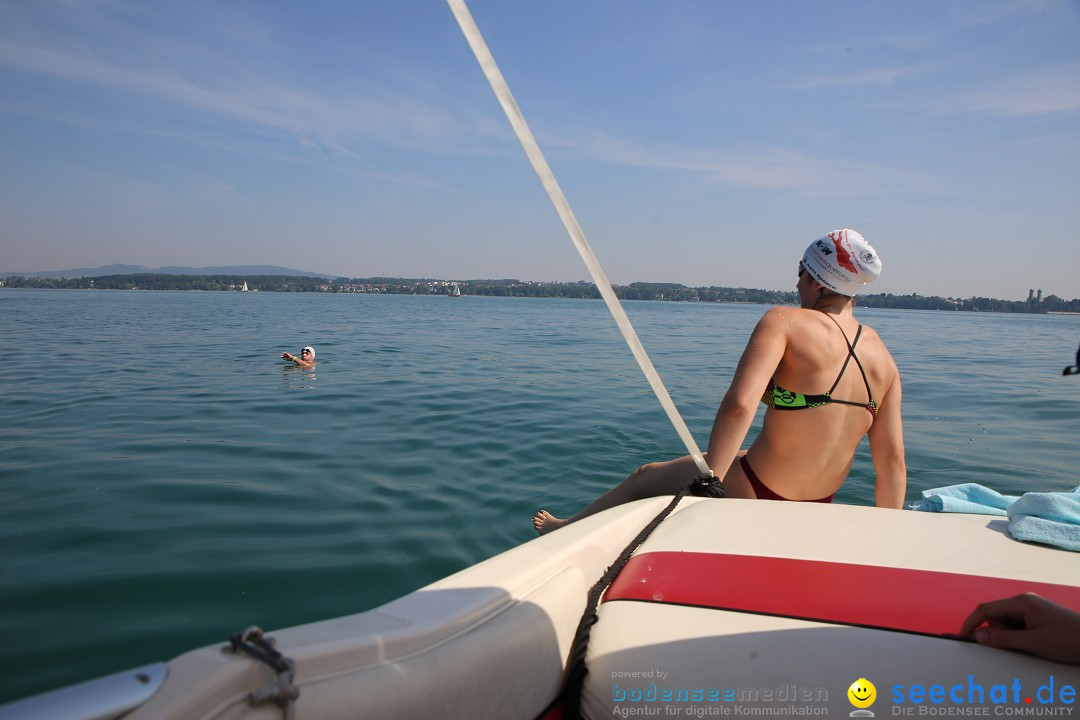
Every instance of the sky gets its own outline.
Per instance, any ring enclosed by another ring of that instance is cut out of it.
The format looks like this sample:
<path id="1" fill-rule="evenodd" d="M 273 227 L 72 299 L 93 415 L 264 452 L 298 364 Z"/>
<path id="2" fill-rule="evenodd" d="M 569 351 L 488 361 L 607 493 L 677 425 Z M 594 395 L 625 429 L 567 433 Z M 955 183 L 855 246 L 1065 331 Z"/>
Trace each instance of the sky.
<path id="1" fill-rule="evenodd" d="M 1072 300 L 1080 291 L 1080 0 L 735 2 L 718 0 L 471 0 L 468 6 L 611 282 L 643 281 L 792 290 L 801 253 L 812 240 L 838 227 L 856 228 L 876 247 L 885 270 L 867 292 L 1023 299 L 1031 288 Z M 589 277 L 443 0 L 313 1 L 0 0 L 0 272 L 137 264 L 151 267 L 270 264 L 339 276 L 574 281 Z"/>

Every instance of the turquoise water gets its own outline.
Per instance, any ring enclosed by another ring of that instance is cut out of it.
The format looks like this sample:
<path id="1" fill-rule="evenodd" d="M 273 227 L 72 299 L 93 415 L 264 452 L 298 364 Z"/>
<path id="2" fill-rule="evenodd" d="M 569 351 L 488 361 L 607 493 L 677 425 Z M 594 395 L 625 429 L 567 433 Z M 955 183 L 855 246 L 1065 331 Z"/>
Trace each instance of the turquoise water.
<path id="1" fill-rule="evenodd" d="M 530 516 L 540 506 L 568 514 L 644 462 L 682 454 L 681 445 L 599 301 L 313 294 L 0 290 L 0 333 L 6 358 L 0 383 L 0 701 L 172 656 L 217 641 L 246 626 L 281 627 L 366 610 L 532 537 Z M 1077 483 L 1080 379 L 1060 376 L 1080 341 L 1080 317 L 862 310 L 859 317 L 877 329 L 892 349 L 903 374 L 910 501 L 923 489 L 970 480 L 1007 492 L 1069 489 Z M 710 423 L 761 306 L 630 302 L 627 311 L 699 444 L 706 442 Z M 838 502 L 872 503 L 872 471 L 864 446 Z M 314 344 L 319 365 L 311 371 L 286 368 L 277 356 Z"/>

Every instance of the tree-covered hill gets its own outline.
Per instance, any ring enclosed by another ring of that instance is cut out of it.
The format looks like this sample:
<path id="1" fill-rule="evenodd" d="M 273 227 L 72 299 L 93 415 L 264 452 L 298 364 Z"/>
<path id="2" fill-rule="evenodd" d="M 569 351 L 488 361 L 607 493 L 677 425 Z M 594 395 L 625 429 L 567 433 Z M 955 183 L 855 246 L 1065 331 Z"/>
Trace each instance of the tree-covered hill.
<path id="1" fill-rule="evenodd" d="M 246 284 L 250 291 L 406 294 L 445 295 L 454 283 L 466 295 L 518 297 L 599 299 L 600 295 L 594 284 L 587 282 L 540 282 L 511 279 L 491 280 L 457 280 L 390 278 L 328 278 L 285 275 L 177 275 L 150 273 L 136 273 L 94 277 L 54 278 L 12 276 L 2 280 L 4 287 L 27 288 L 130 290 L 238 291 Z M 1066 300 L 1052 294 L 1038 300 L 1014 301 L 977 297 L 963 299 L 886 293 L 859 295 L 858 305 L 864 307 L 932 310 L 1036 313 L 1059 312 L 1080 312 L 1080 299 Z M 616 295 L 623 300 L 776 304 L 796 304 L 796 292 L 724 287 L 691 287 L 675 283 L 634 283 L 614 286 Z"/>

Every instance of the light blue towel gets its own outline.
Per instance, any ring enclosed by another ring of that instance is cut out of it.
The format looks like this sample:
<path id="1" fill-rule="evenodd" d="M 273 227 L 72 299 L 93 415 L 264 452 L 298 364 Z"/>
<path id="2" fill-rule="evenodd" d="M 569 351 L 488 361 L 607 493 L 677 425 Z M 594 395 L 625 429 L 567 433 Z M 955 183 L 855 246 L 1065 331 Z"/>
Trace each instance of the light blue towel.
<path id="1" fill-rule="evenodd" d="M 978 484 L 966 483 L 923 491 L 923 501 L 910 506 L 911 510 L 1008 516 L 1009 521 L 1008 529 L 1011 536 L 1020 541 L 1041 543 L 1080 552 L 1080 486 L 1069 492 L 1026 493 L 1020 497 L 1004 495 Z"/>
<path id="2" fill-rule="evenodd" d="M 909 506 L 913 510 L 932 512 L 946 512 L 1005 516 L 1007 508 L 1019 498 L 1015 496 L 1006 496 L 984 486 L 972 482 L 922 491 L 923 499 L 920 503 Z"/>
<path id="3" fill-rule="evenodd" d="M 1073 551 L 1080 551 L 1080 486 L 1071 492 L 1026 493 L 1008 508 L 1009 532 L 1017 540 L 1047 544 Z"/>

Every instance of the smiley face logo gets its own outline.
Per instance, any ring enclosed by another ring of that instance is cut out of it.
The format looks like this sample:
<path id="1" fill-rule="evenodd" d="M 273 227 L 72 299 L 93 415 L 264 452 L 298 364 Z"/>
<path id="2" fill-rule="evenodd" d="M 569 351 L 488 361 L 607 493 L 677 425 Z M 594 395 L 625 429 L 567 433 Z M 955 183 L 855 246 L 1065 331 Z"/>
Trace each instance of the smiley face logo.
<path id="1" fill-rule="evenodd" d="M 871 682 L 864 678 L 860 678 L 849 687 L 847 692 L 848 698 L 852 705 L 857 708 L 864 709 L 872 705 L 876 699 L 876 688 Z"/>

